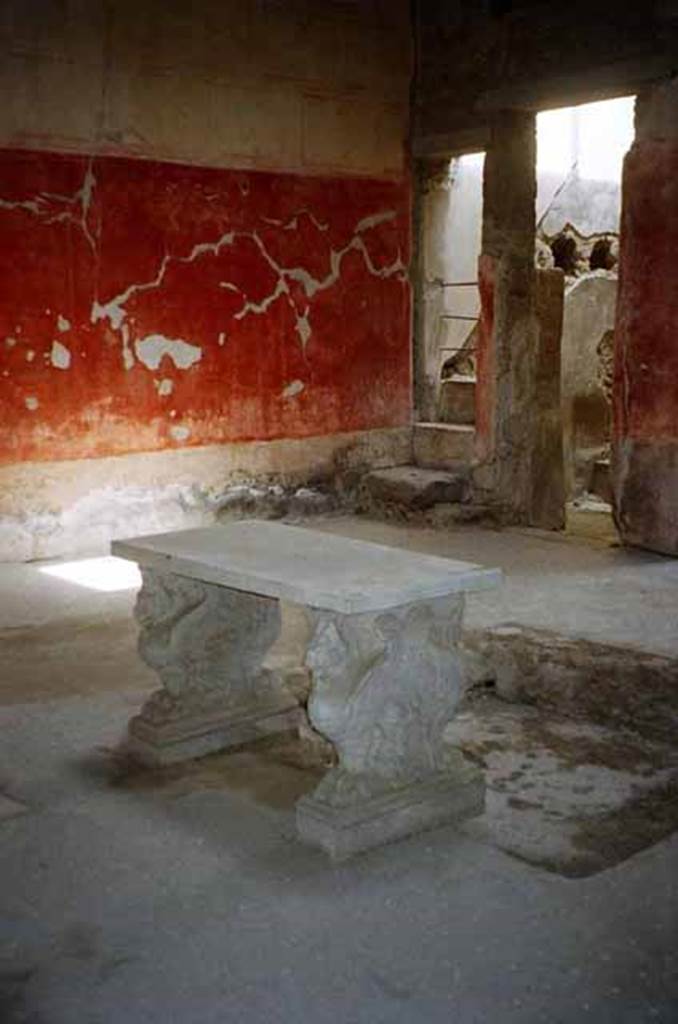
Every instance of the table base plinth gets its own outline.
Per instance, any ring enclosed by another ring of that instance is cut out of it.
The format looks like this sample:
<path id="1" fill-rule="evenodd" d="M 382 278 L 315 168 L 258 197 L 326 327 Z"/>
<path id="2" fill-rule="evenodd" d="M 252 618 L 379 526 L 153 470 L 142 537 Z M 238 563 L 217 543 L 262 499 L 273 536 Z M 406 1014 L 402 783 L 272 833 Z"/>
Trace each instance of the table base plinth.
<path id="1" fill-rule="evenodd" d="M 363 851 L 436 827 L 460 822 L 483 812 L 485 800 L 485 786 L 482 773 L 471 765 L 465 770 L 451 775 L 441 774 L 361 803 L 346 807 L 333 806 L 311 796 L 302 798 L 298 803 L 296 813 L 297 830 L 302 842 L 322 848 L 334 860 L 341 860 Z"/>
<path id="2" fill-rule="evenodd" d="M 275 733 L 296 732 L 303 713 L 296 703 L 278 701 L 264 706 L 257 704 L 247 707 L 215 709 L 186 715 L 164 723 L 147 722 L 141 714 L 130 722 L 125 748 L 131 756 L 148 764 L 167 765 L 236 747 Z"/>

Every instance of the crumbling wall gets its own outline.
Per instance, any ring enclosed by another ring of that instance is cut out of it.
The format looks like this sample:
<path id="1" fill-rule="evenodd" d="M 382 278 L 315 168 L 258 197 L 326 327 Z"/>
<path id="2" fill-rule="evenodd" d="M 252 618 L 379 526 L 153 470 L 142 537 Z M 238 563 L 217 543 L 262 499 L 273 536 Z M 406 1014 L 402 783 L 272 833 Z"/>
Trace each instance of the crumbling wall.
<path id="1" fill-rule="evenodd" d="M 0 434 L 0 458 L 6 462 L 86 458 L 138 451 L 393 427 L 407 423 L 410 409 L 409 326 L 409 221 L 407 185 L 388 181 L 316 178 L 258 172 L 200 169 L 143 161 L 4 151 L 0 158 L 0 181 L 3 273 L 0 277 L 0 327 L 4 406 L 10 429 Z"/>
<path id="2" fill-rule="evenodd" d="M 676 254 L 678 250 L 678 80 L 672 79 L 638 96 L 635 142 L 625 161 L 619 288 L 615 348 L 613 482 L 616 521 L 624 542 L 678 556 L 678 334 L 678 290 Z"/>
<path id="3" fill-rule="evenodd" d="M 358 4 L 332 0 L 319 4 L 311 0 L 120 0 L 92 3 L 80 0 L 3 0 L 0 10 L 0 144 L 9 147 L 129 156 L 204 165 L 331 174 L 402 175 L 409 98 L 411 31 L 407 0 L 366 0 Z"/>
<path id="4" fill-rule="evenodd" d="M 485 159 L 482 251 L 478 271 L 481 305 L 480 328 L 478 334 L 476 401 L 476 454 L 479 461 L 474 473 L 474 486 L 479 496 L 502 508 L 508 520 L 528 522 L 530 514 L 536 395 L 536 353 L 538 334 L 536 307 L 536 274 L 533 255 L 535 222 L 535 124 L 532 115 L 509 111 L 497 118 Z"/>
<path id="5" fill-rule="evenodd" d="M 0 459 L 7 488 L 0 504 L 0 558 L 56 553 L 81 544 L 84 514 L 94 519 L 87 534 L 100 542 L 114 534 L 192 523 L 211 514 L 208 497 L 239 475 L 274 474 L 308 479 L 357 447 L 362 462 L 405 461 L 411 415 L 409 253 L 410 190 L 405 159 L 411 38 L 408 5 L 297 2 L 149 3 L 88 4 L 42 0 L 28 5 L 11 0 L 0 11 L 0 77 L 4 101 L 0 116 Z M 64 486 L 60 463 L 79 479 L 76 489 Z M 163 454 L 162 468 L 154 478 L 153 461 L 141 453 Z M 246 445 L 275 445 L 268 460 Z M 182 484 L 172 483 L 172 452 Z M 214 452 L 221 452 L 222 476 L 216 474 Z"/>
<path id="6" fill-rule="evenodd" d="M 594 459 L 608 455 L 611 438 L 611 400 L 609 370 L 616 316 L 617 276 L 604 271 L 595 271 L 571 280 L 565 292 L 562 345 L 562 391 L 563 423 L 568 495 L 572 496 L 588 488 Z"/>

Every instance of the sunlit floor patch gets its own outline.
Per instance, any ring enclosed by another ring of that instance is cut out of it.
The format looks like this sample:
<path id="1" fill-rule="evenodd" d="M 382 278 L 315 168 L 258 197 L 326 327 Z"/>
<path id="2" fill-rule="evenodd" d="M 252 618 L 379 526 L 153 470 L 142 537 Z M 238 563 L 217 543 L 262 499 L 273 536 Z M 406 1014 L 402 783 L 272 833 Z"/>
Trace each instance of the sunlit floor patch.
<path id="1" fill-rule="evenodd" d="M 104 556 L 44 566 L 40 570 L 41 572 L 93 590 L 110 592 L 138 588 L 141 584 L 141 576 L 137 565 L 132 562 L 112 556 Z"/>

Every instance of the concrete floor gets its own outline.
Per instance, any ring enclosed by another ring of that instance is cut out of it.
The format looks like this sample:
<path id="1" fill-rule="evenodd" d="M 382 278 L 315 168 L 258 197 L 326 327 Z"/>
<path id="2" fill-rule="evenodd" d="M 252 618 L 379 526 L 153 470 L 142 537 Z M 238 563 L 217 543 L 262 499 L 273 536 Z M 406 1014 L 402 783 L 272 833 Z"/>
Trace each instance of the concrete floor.
<path id="1" fill-rule="evenodd" d="M 678 836 L 674 835 L 618 865 L 586 879 L 565 879 L 520 861 L 472 835 L 447 828 L 409 839 L 337 866 L 295 841 L 291 807 L 309 780 L 290 766 L 267 767 L 254 754 L 234 754 L 225 766 L 143 781 L 118 775 L 110 753 L 153 680 L 133 654 L 132 591 L 104 594 L 44 576 L 37 565 L 3 567 L 0 577 L 0 617 L 3 645 L 0 777 L 1 900 L 0 1019 L 5 1024 L 174 1024 L 306 1022 L 472 1024 L 674 1023 L 678 1018 Z M 346 518 L 313 523 L 323 529 L 500 566 L 508 573 L 503 592 L 474 597 L 468 604 L 470 625 L 513 621 L 670 655 L 678 653 L 678 563 L 589 541 L 561 539 L 532 532 L 467 529 L 443 533 Z"/>

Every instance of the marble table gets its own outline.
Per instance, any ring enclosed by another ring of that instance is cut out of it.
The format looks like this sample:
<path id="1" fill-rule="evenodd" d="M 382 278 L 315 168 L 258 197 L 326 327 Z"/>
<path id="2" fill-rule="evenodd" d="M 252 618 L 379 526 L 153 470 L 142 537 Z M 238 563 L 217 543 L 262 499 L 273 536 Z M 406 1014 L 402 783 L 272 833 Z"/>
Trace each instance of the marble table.
<path id="1" fill-rule="evenodd" d="M 320 846 L 337 858 L 437 825 L 481 812 L 485 790 L 481 775 L 442 739 L 464 689 L 464 661 L 460 640 L 465 593 L 496 586 L 502 578 L 499 570 L 354 540 L 315 530 L 262 521 L 243 522 L 116 541 L 112 553 L 140 564 L 143 582 L 136 604 L 140 655 L 158 674 L 162 684 L 130 724 L 129 741 L 135 753 L 150 762 L 169 763 L 234 746 L 263 735 L 297 728 L 302 717 L 334 746 L 337 761 L 313 792 L 297 804 L 297 827 L 302 839 Z M 310 640 L 305 660 L 313 680 L 305 708 L 285 687 L 284 678 L 262 665 L 280 630 L 280 601 L 302 606 L 310 622 Z"/>

